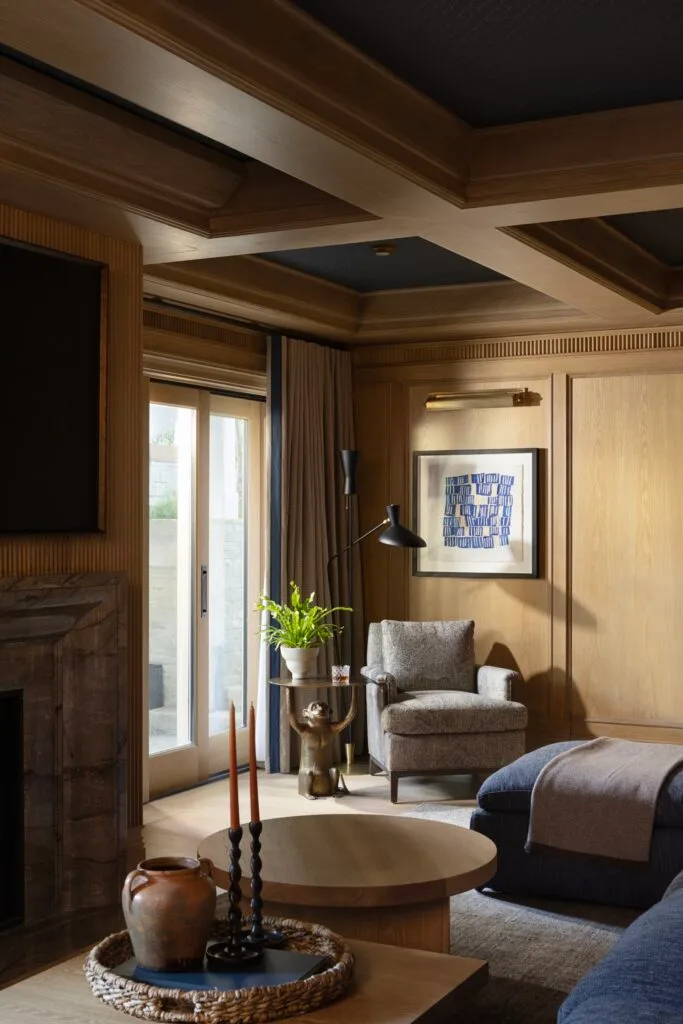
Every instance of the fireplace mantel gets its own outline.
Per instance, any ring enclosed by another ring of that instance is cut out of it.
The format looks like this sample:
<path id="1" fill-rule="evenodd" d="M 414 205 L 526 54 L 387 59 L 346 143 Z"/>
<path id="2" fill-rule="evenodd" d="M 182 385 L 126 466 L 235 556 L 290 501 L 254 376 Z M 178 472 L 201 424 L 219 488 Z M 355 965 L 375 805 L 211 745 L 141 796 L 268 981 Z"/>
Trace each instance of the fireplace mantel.
<path id="1" fill-rule="evenodd" d="M 0 931 L 0 983 L 97 938 L 118 913 L 121 882 L 125 871 L 127 829 L 126 806 L 127 609 L 125 576 L 117 572 L 0 578 L 0 691 L 19 691 L 23 699 L 24 829 L 23 878 L 14 882 L 23 886 L 23 922 Z"/>

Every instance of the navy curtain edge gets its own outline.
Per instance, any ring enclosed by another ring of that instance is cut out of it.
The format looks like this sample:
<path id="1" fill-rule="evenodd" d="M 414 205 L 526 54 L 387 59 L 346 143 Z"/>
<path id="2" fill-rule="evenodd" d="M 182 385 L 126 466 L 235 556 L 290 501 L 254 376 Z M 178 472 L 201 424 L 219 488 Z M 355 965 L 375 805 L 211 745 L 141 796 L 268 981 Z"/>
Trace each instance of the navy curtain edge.
<path id="1" fill-rule="evenodd" d="M 268 573 L 269 585 L 268 595 L 275 601 L 281 601 L 282 510 L 282 336 L 273 334 L 269 340 L 269 393 L 270 423 L 270 464 L 269 468 L 270 516 L 269 559 Z M 278 773 L 280 768 L 280 688 L 275 686 L 268 686 L 269 694 L 268 735 L 267 739 L 271 772 Z M 270 678 L 278 676 L 280 658 L 278 650 L 269 646 L 268 673 Z"/>

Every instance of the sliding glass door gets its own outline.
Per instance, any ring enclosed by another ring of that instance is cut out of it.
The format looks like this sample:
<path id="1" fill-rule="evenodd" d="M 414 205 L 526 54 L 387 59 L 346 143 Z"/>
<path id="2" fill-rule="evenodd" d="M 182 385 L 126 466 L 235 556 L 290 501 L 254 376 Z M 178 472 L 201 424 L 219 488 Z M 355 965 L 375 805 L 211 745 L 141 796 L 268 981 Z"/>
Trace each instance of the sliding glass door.
<path id="1" fill-rule="evenodd" d="M 149 707 L 150 795 L 197 783 L 227 768 L 227 727 L 230 704 L 235 704 L 240 733 L 240 754 L 246 758 L 246 718 L 249 700 L 255 700 L 258 668 L 258 614 L 253 610 L 261 578 L 262 551 L 261 500 L 263 403 L 168 385 L 150 386 L 149 435 Z"/>

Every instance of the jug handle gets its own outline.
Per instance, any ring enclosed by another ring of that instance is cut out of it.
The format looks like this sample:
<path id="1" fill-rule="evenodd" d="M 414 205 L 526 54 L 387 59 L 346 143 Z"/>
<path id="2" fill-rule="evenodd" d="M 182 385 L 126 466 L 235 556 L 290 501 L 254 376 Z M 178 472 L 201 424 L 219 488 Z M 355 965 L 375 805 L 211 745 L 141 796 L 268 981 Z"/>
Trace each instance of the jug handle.
<path id="1" fill-rule="evenodd" d="M 199 858 L 200 873 L 209 877 L 209 878 L 213 879 L 214 875 L 214 864 L 210 859 L 206 858 Z"/>
<path id="2" fill-rule="evenodd" d="M 135 868 L 126 877 L 123 888 L 123 894 L 125 898 L 127 909 L 130 909 L 134 894 L 152 882 L 143 868 Z M 142 884 L 135 886 L 135 882 L 139 879 L 143 879 Z"/>

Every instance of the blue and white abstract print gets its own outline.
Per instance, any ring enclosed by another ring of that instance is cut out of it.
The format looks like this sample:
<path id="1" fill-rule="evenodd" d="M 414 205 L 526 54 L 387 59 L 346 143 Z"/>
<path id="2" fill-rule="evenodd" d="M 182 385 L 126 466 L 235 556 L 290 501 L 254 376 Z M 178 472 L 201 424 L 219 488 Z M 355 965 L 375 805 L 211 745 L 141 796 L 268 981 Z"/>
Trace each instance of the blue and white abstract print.
<path id="1" fill-rule="evenodd" d="M 489 549 L 509 547 L 514 499 L 515 474 L 495 472 L 474 472 L 444 477 L 443 543 L 448 548 L 471 549 Z"/>

